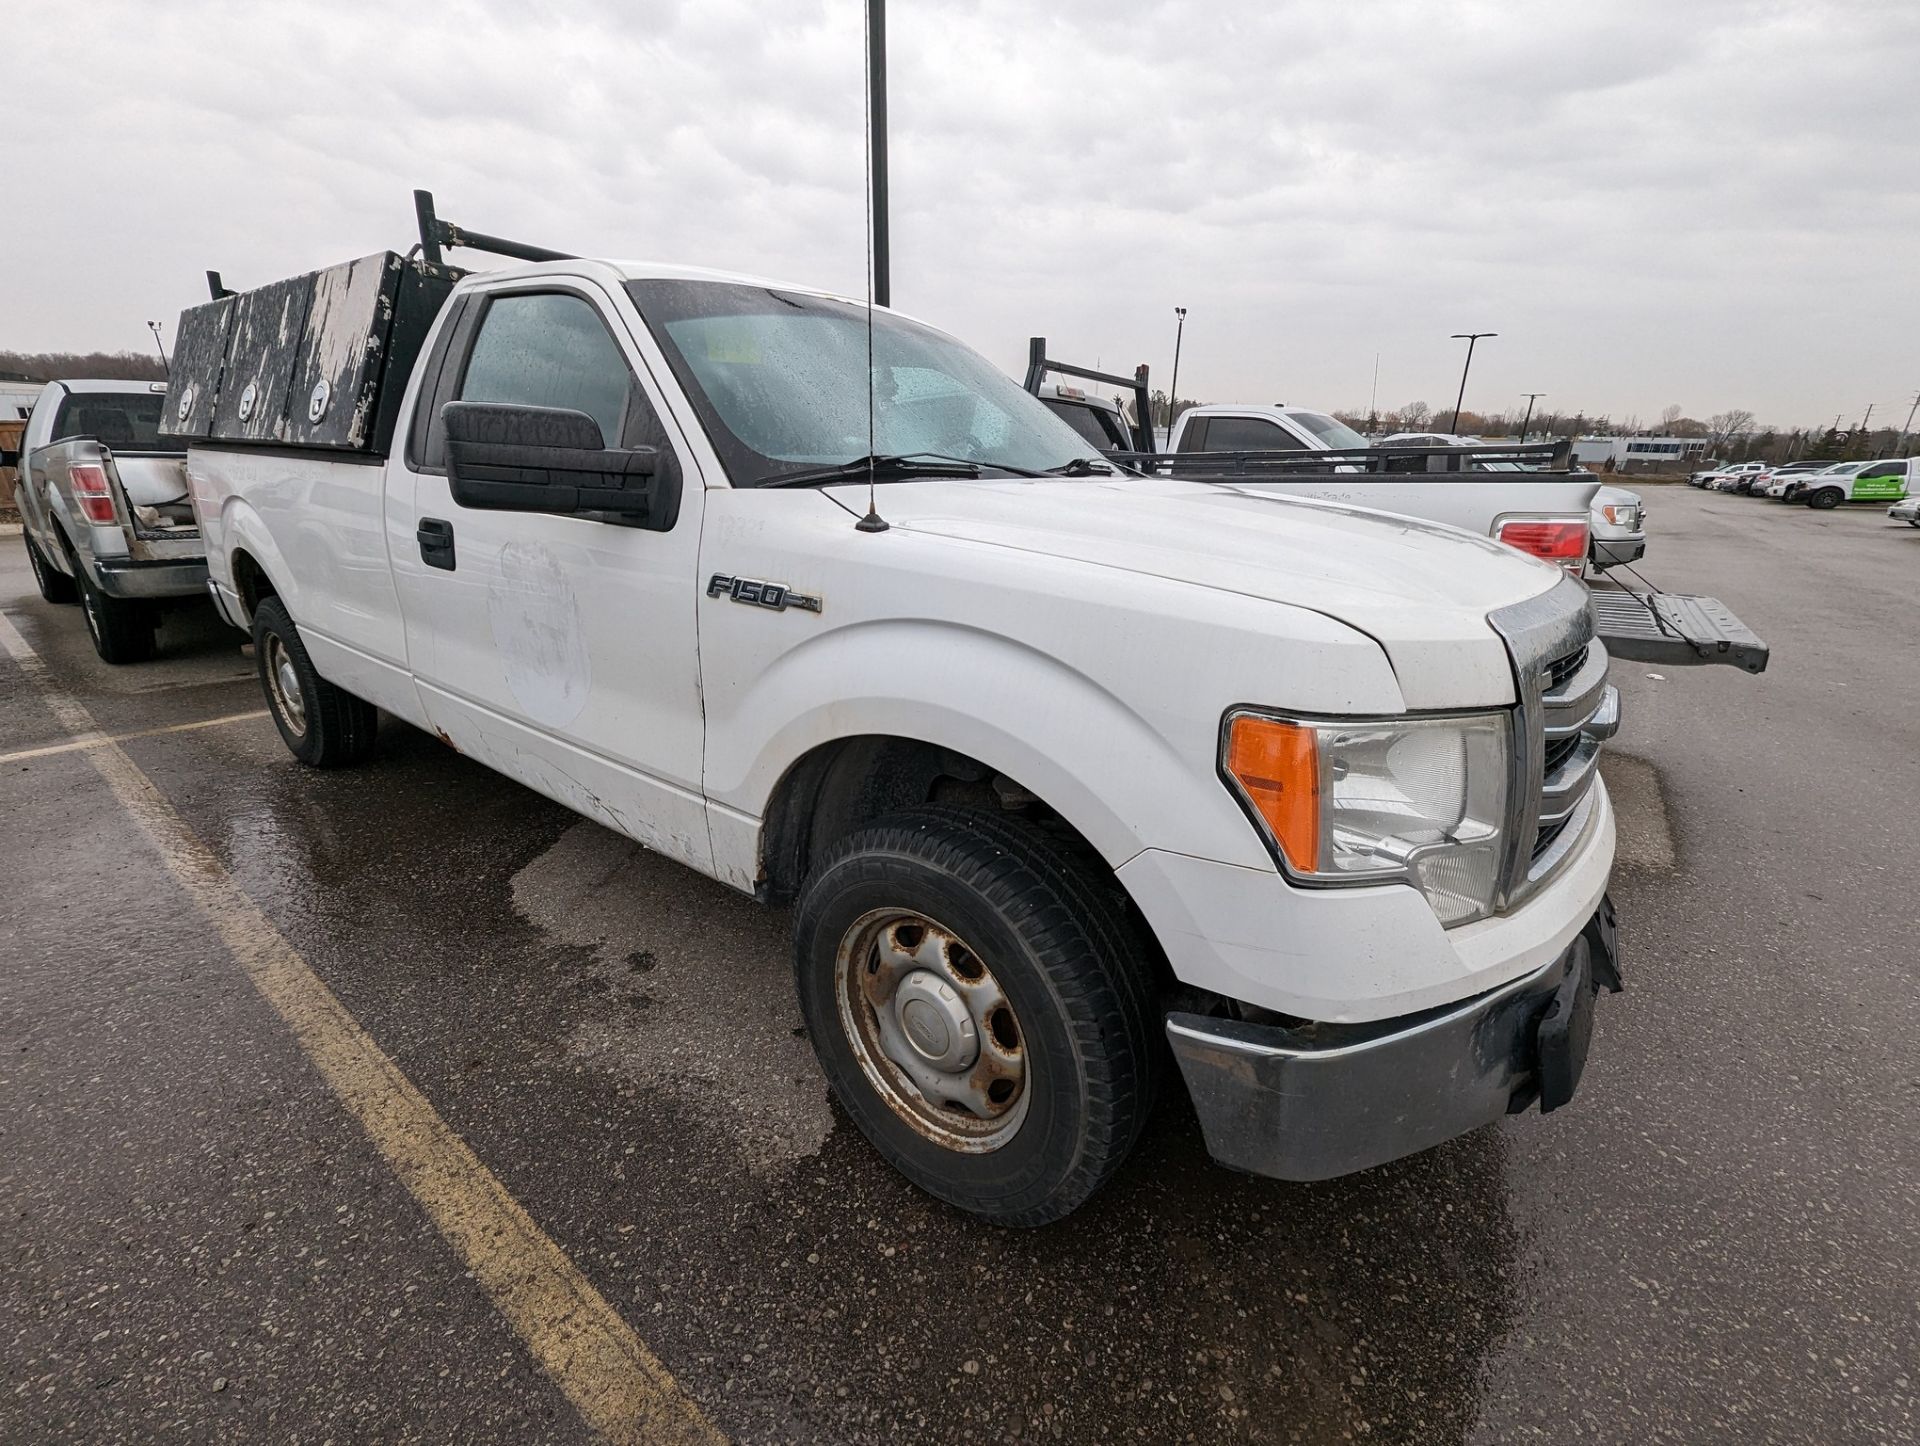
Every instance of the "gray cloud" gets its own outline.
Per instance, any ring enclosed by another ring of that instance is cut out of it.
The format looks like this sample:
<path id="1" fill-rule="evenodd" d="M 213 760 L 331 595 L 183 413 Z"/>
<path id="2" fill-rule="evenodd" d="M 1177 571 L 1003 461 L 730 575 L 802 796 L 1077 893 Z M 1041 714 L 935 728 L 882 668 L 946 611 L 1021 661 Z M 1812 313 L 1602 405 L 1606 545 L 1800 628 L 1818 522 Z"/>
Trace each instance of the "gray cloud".
<path id="1" fill-rule="evenodd" d="M 1652 417 L 1670 400 L 1700 415 L 1738 404 L 1791 426 L 1911 396 L 1920 198 L 1910 163 L 1920 124 L 1920 7 L 1890 3 L 1322 4 L 1112 4 L 1063 12 L 1004 1 L 892 4 L 896 300 L 1017 369 L 1028 333 L 1046 332 L 1058 353 L 1167 371 L 1173 304 L 1190 307 L 1182 391 L 1213 398 L 1365 405 L 1378 352 L 1382 404 L 1450 400 L 1459 357 L 1453 330 L 1499 330 L 1477 356 L 1469 404 L 1501 408 L 1524 390 L 1546 390 L 1552 407 Z M 11 9 L 10 203 L 0 284 L 1 345 L 29 349 L 141 345 L 144 323 L 195 301 L 206 266 L 243 285 L 407 241 L 410 187 L 431 185 L 450 217 L 575 250 L 732 267 L 859 291 L 864 269 L 861 17 L 857 4 L 607 3 L 571 6 L 96 4 Z"/>

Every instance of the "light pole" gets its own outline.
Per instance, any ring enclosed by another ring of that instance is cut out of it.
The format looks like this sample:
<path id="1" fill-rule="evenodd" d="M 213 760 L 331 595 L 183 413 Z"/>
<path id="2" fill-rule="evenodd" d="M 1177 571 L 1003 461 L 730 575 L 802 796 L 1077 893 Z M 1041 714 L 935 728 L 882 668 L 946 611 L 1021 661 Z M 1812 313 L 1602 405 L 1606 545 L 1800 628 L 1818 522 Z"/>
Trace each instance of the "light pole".
<path id="1" fill-rule="evenodd" d="M 1452 334 L 1452 339 L 1469 339 L 1469 346 L 1463 368 L 1462 378 L 1451 425 L 1448 430 L 1450 434 L 1457 434 L 1460 413 L 1464 397 L 1464 393 L 1475 345 L 1479 339 L 1497 336 L 1497 333 L 1472 333 L 1468 334 Z"/>
<path id="2" fill-rule="evenodd" d="M 163 369 L 170 377 L 170 363 L 166 354 L 161 334 L 161 324 L 157 321 L 150 321 L 146 323 L 154 338 L 163 364 Z"/>
<path id="3" fill-rule="evenodd" d="M 1911 432 L 1913 420 L 1916 411 L 1920 411 L 1920 392 L 1916 392 L 1906 420 L 1894 449 L 1896 455 L 1903 452 L 1907 439 Z"/>
<path id="4" fill-rule="evenodd" d="M 1522 394 L 1527 397 L 1528 403 L 1525 417 L 1521 431 L 1519 440 L 1521 444 L 1525 443 L 1530 422 L 1531 413 L 1536 400 L 1545 395 L 1540 393 Z"/>
<path id="5" fill-rule="evenodd" d="M 869 99 L 869 196 L 871 208 L 870 232 L 873 303 L 880 306 L 890 306 L 890 241 L 889 228 L 885 0 L 866 0 Z"/>
<path id="6" fill-rule="evenodd" d="M 1177 403 L 1177 379 L 1184 325 L 1187 308 L 1176 305 L 1174 309 L 1177 317 L 1176 348 L 1170 386 L 1167 424 L 1170 430 L 1175 418 Z"/>

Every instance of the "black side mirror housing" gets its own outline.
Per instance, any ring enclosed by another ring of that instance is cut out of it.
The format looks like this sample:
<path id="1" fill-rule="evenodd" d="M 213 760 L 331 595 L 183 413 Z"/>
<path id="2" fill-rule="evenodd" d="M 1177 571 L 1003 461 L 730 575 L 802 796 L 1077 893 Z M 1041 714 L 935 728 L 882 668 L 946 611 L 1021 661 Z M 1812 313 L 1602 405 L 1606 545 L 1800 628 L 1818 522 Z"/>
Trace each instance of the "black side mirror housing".
<path id="1" fill-rule="evenodd" d="M 682 481 L 673 458 L 652 447 L 608 449 L 597 422 L 578 410 L 456 400 L 443 407 L 450 487 L 453 499 L 460 507 L 580 516 L 658 531 L 671 530 L 677 517 Z"/>

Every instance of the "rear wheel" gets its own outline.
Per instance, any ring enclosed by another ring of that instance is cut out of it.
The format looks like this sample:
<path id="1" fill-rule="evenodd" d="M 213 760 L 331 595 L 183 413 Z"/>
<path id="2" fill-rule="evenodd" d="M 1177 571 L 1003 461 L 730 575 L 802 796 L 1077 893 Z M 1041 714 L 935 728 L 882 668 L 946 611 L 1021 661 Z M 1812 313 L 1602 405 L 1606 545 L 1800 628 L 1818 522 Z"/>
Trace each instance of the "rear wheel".
<path id="1" fill-rule="evenodd" d="M 796 912 L 795 951 L 799 1000 L 818 1056 L 839 1101 L 876 1149 L 911 1181 L 942 1200 L 996 1223 L 1034 1227 L 1068 1215 L 1114 1174 L 1131 1150 L 1147 1118 L 1164 1047 L 1153 1012 L 1152 955 L 1109 874 L 1031 827 L 1000 814 L 928 807 L 885 819 L 848 837 L 822 859 L 802 891 Z"/>
<path id="2" fill-rule="evenodd" d="M 1823 510 L 1832 509 L 1838 506 L 1842 499 L 1842 493 L 1836 488 L 1822 488 L 1810 494 L 1806 500 L 1810 507 Z"/>
<path id="3" fill-rule="evenodd" d="M 325 680 L 315 670 L 291 617 L 277 596 L 267 595 L 254 609 L 252 630 L 258 671 L 275 724 L 289 750 L 302 762 L 321 768 L 345 766 L 364 761 L 373 752 L 377 728 L 377 709 Z"/>
<path id="4" fill-rule="evenodd" d="M 153 604 L 145 600 L 116 598 L 99 590 L 69 551 L 69 557 L 90 639 L 99 657 L 108 664 L 119 665 L 149 661 L 155 654 L 158 613 Z"/>
<path id="5" fill-rule="evenodd" d="M 72 578 L 56 569 L 41 551 L 30 532 L 23 532 L 23 538 L 37 588 L 43 600 L 55 604 L 71 604 L 77 600 L 78 594 Z"/>

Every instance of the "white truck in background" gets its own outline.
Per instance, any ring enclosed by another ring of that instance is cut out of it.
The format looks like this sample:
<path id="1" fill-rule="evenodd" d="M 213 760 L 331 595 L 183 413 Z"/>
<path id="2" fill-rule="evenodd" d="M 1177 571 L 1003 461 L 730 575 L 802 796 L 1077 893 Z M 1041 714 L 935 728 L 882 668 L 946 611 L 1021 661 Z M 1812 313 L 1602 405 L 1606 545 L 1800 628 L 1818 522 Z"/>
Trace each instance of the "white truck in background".
<path id="1" fill-rule="evenodd" d="M 655 850 L 768 903 L 792 902 L 799 1002 L 828 1083 L 877 1150 L 927 1192 L 993 1221 L 1030 1226 L 1067 1215 L 1120 1167 L 1144 1125 L 1157 1082 L 1177 1063 L 1215 1158 L 1237 1169 L 1304 1181 L 1378 1165 L 1525 1108 L 1564 1106 L 1582 1074 L 1600 990 L 1619 987 L 1609 877 L 1615 824 L 1597 758 L 1619 715 L 1582 586 L 1560 570 L 1463 532 L 1330 504 L 1121 472 L 981 357 L 931 326 L 812 289 L 694 270 L 573 259 L 489 237 L 464 240 L 534 262 L 463 276 L 439 252 L 462 238 L 422 198 L 420 259 L 383 255 L 200 306 L 183 316 L 169 420 L 183 435 L 218 608 L 252 637 L 273 720 L 296 758 L 323 767 L 368 759 L 380 710 Z"/>
<path id="2" fill-rule="evenodd" d="M 18 467 L 17 501 L 24 521 L 24 542 L 39 592 L 50 603 L 80 602 L 91 642 L 101 659 L 115 665 L 152 658 L 162 609 L 204 597 L 207 576 L 202 542 L 191 513 L 183 464 L 186 445 L 157 434 L 167 385 L 121 380 L 65 380 L 46 383 L 27 420 Z"/>

